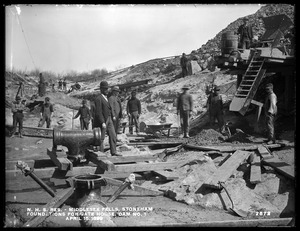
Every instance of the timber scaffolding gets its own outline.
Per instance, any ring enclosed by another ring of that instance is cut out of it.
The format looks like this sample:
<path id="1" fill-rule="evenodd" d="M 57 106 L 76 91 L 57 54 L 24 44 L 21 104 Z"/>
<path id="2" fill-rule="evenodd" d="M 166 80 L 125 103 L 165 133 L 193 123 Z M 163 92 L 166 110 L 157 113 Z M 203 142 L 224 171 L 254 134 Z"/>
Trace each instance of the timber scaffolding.
<path id="1" fill-rule="evenodd" d="M 121 186 L 130 173 L 134 173 L 136 180 L 145 180 L 145 174 L 150 172 L 158 177 L 163 181 L 170 181 L 178 179 L 178 175 L 172 171 L 185 165 L 189 162 L 184 160 L 179 161 L 165 162 L 166 157 L 183 149 L 188 150 L 195 150 L 204 152 L 209 156 L 217 155 L 222 157 L 217 169 L 203 184 L 207 187 L 216 189 L 220 189 L 220 182 L 226 182 L 230 176 L 239 166 L 245 160 L 251 159 L 250 170 L 250 182 L 255 185 L 261 183 L 261 166 L 264 165 L 270 166 L 278 172 L 292 180 L 295 178 L 294 171 L 290 165 L 280 160 L 272 154 L 271 150 L 283 147 L 284 145 L 278 144 L 265 145 L 261 144 L 237 146 L 205 146 L 193 145 L 182 142 L 164 142 L 152 140 L 150 142 L 140 137 L 131 139 L 132 142 L 127 144 L 137 147 L 142 146 L 156 147 L 151 154 L 144 155 L 124 156 L 109 156 L 99 151 L 94 151 L 92 146 L 86 149 L 86 161 L 84 165 L 74 166 L 72 162 L 68 159 L 65 150 L 58 146 L 56 149 L 47 148 L 47 153 L 49 158 L 25 161 L 38 178 L 49 181 L 54 185 L 55 189 L 62 188 L 66 188 L 58 194 L 45 206 L 48 208 L 58 208 L 72 195 L 74 191 L 71 179 L 76 176 L 80 175 L 89 174 L 100 176 L 107 181 L 109 185 Z M 230 227 L 239 226 L 292 226 L 295 218 L 280 218 L 247 220 L 200 222 L 189 224 L 165 224 L 162 226 L 193 226 L 197 227 L 216 226 L 226 226 Z M 40 189 L 36 182 L 29 178 L 24 176 L 21 171 L 16 170 L 16 161 L 11 160 L 6 162 L 6 191 L 32 191 Z M 135 191 L 142 196 L 151 196 L 153 197 L 166 195 L 166 192 L 162 190 L 154 190 L 134 184 Z M 26 226 L 34 227 L 41 223 L 47 217 L 37 217 L 26 222 Z"/>

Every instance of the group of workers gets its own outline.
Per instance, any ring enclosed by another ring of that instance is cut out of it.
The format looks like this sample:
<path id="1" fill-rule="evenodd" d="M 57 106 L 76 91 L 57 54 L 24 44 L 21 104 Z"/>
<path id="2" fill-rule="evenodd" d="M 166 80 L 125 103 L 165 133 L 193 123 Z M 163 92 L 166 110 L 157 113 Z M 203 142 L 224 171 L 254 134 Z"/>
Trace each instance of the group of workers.
<path id="1" fill-rule="evenodd" d="M 99 127 L 105 135 L 106 131 L 109 138 L 111 156 L 117 156 L 121 155 L 116 152 L 116 144 L 120 121 L 123 116 L 121 102 L 119 96 L 120 89 L 116 86 L 112 87 L 111 95 L 109 97 L 109 86 L 106 80 L 100 83 L 100 94 L 91 101 L 91 109 L 88 108 L 86 99 L 82 101 L 82 105 L 73 119 L 80 117 L 81 130 L 88 130 L 90 121 L 92 122 L 92 128 Z M 210 125 L 214 125 L 216 119 L 217 120 L 220 133 L 224 132 L 224 120 L 223 103 L 221 95 L 219 93 L 220 89 L 215 85 L 207 91 L 208 97 L 207 101 L 210 121 Z M 185 86 L 182 88 L 182 92 L 177 99 L 177 113 L 180 117 L 180 126 L 181 126 L 184 138 L 189 138 L 189 123 L 193 108 L 193 100 L 188 91 L 189 87 Z M 267 144 L 275 143 L 274 122 L 277 111 L 277 98 L 273 90 L 273 86 L 270 82 L 265 88 L 267 95 L 264 106 L 268 139 Z M 141 114 L 141 102 L 136 96 L 136 92 L 134 89 L 131 93 L 131 97 L 127 103 L 126 110 L 129 120 L 129 130 L 130 134 L 133 134 L 133 126 L 137 134 L 139 133 L 139 118 Z M 23 112 L 26 108 L 25 101 L 21 101 L 21 97 L 17 95 L 16 100 L 12 105 L 13 121 L 13 129 L 11 136 L 13 138 L 19 123 L 19 136 L 23 138 L 23 120 L 24 116 Z M 50 102 L 50 98 L 46 97 L 40 112 L 41 117 L 37 127 L 42 127 L 46 121 L 47 128 L 50 128 L 51 124 L 51 120 L 54 110 L 53 106 Z"/>
<path id="2" fill-rule="evenodd" d="M 117 136 L 119 128 L 120 120 L 123 116 L 122 111 L 122 107 L 119 95 L 120 90 L 118 86 L 112 87 L 112 91 L 110 96 L 108 96 L 109 92 L 109 86 L 107 81 L 102 81 L 100 84 L 100 93 L 97 97 L 92 100 L 91 105 L 91 110 L 86 105 L 86 100 L 82 100 L 82 107 L 78 111 L 74 119 L 80 116 L 81 129 L 84 130 L 84 129 L 88 130 L 90 119 L 92 122 L 92 128 L 100 127 L 102 134 L 107 133 L 109 138 L 110 150 L 112 156 L 121 156 L 117 153 L 116 148 Z M 133 126 L 137 127 L 136 128 L 136 133 L 139 133 L 139 117 L 141 113 L 141 105 L 140 100 L 136 98 L 136 92 L 134 89 L 131 93 L 131 97 L 128 101 L 126 110 L 129 117 L 129 130 L 132 135 L 133 133 Z M 103 140 L 102 140 L 100 148 L 100 152 L 104 150 L 103 145 Z M 101 139 L 105 138 L 103 135 Z"/>

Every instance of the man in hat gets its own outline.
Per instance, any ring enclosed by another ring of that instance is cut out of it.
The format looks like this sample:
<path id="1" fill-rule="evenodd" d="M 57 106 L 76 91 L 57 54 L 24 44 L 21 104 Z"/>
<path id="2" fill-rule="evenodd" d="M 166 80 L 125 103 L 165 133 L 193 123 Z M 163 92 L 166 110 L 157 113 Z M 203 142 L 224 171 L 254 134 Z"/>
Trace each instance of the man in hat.
<path id="1" fill-rule="evenodd" d="M 182 68 L 182 77 L 184 77 L 188 75 L 187 65 L 188 61 L 188 58 L 187 58 L 185 53 L 183 53 L 180 60 L 180 64 Z"/>
<path id="2" fill-rule="evenodd" d="M 243 19 L 243 23 L 238 29 L 237 34 L 239 35 L 239 39 L 240 45 L 242 49 L 249 49 L 253 38 L 253 33 L 252 26 L 248 24 L 249 20 L 250 19 L 245 18 Z"/>
<path id="3" fill-rule="evenodd" d="M 13 116 L 13 130 L 11 133 L 10 137 L 14 137 L 15 131 L 16 133 L 17 126 L 19 123 L 19 134 L 20 138 L 23 138 L 23 120 L 24 116 L 23 111 L 25 110 L 25 106 L 24 103 L 21 102 L 21 98 L 22 97 L 18 96 L 16 97 L 16 101 L 13 102 L 11 110 L 12 110 Z"/>
<path id="4" fill-rule="evenodd" d="M 108 101 L 107 94 L 108 96 L 108 89 L 109 87 L 107 82 L 103 80 L 100 84 L 100 90 L 101 94 L 95 98 L 94 126 L 96 127 L 100 127 L 102 132 L 101 143 L 100 151 L 104 152 L 103 143 L 106 130 L 107 132 L 109 137 L 109 141 L 111 154 L 113 156 L 120 156 L 120 155 L 116 153 L 116 135 L 113 123 L 113 114 L 112 109 Z"/>
<path id="5" fill-rule="evenodd" d="M 50 128 L 51 124 L 51 119 L 53 116 L 54 109 L 52 104 L 50 102 L 50 98 L 46 96 L 44 104 L 41 106 L 41 110 L 40 113 L 41 117 L 39 122 L 38 127 L 42 127 L 46 121 L 46 123 L 47 128 Z"/>
<path id="6" fill-rule="evenodd" d="M 221 95 L 219 95 L 218 91 L 220 91 L 219 87 L 215 86 L 214 87 L 211 92 L 211 93 L 208 98 L 208 106 L 210 122 L 211 127 L 215 123 L 216 118 L 217 119 L 219 128 L 219 130 L 222 134 L 224 127 L 224 119 L 223 114 L 224 116 L 223 109 L 223 103 Z"/>
<path id="7" fill-rule="evenodd" d="M 268 139 L 267 144 L 271 144 L 276 142 L 274 128 L 274 123 L 275 117 L 277 114 L 277 97 L 273 91 L 273 85 L 272 83 L 268 83 L 265 88 L 266 92 L 267 92 L 267 96 L 265 100 L 264 107 L 265 117 L 266 121 L 267 135 Z"/>
<path id="8" fill-rule="evenodd" d="M 82 107 L 80 107 L 77 113 L 73 118 L 74 119 L 75 119 L 80 116 L 80 122 L 81 130 L 88 130 L 89 128 L 89 123 L 92 116 L 90 111 L 86 104 L 87 104 L 87 101 L 84 99 L 82 102 Z"/>
<path id="9" fill-rule="evenodd" d="M 136 92 L 134 89 L 131 93 L 131 98 L 128 100 L 127 105 L 126 111 L 129 118 L 129 130 L 130 134 L 133 134 L 133 125 L 135 125 L 137 135 L 139 132 L 139 119 L 141 112 L 141 105 L 140 100 L 136 98 Z"/>
<path id="10" fill-rule="evenodd" d="M 188 138 L 189 136 L 189 119 L 191 115 L 191 113 L 193 109 L 193 101 L 192 97 L 188 92 L 189 88 L 187 86 L 183 86 L 185 87 L 182 87 L 183 92 L 178 96 L 177 103 L 177 116 L 179 113 L 180 117 L 180 123 L 184 134 L 184 138 Z"/>
<path id="11" fill-rule="evenodd" d="M 120 117 L 121 119 L 122 117 L 122 107 L 120 98 L 118 97 L 120 90 L 118 86 L 114 86 L 112 89 L 112 94 L 108 99 L 109 102 L 112 109 L 113 117 L 113 122 L 116 134 L 118 134 L 119 128 Z"/>

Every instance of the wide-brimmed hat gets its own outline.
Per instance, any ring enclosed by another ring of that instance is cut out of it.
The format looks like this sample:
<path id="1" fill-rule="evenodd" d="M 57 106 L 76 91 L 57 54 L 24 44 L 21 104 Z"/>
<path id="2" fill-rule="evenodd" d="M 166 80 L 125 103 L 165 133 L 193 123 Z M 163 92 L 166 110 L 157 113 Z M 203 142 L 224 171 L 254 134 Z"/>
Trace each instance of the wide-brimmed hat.
<path id="1" fill-rule="evenodd" d="M 184 89 L 189 90 L 189 87 L 186 85 L 185 85 L 181 88 Z"/>
<path id="2" fill-rule="evenodd" d="M 87 102 L 84 98 L 82 101 L 82 104 L 86 104 Z"/>
<path id="3" fill-rule="evenodd" d="M 112 91 L 116 91 L 120 92 L 120 90 L 118 86 L 113 86 L 112 89 Z"/>
<path id="4" fill-rule="evenodd" d="M 272 83 L 268 83 L 267 85 L 266 83 L 265 89 L 273 89 L 273 84 Z"/>
<path id="5" fill-rule="evenodd" d="M 21 97 L 20 96 L 16 96 L 15 100 L 16 99 L 17 100 L 21 100 Z"/>
<path id="6" fill-rule="evenodd" d="M 50 101 L 50 98 L 48 97 L 45 98 L 46 101 Z"/>
<path id="7" fill-rule="evenodd" d="M 100 84 L 100 88 L 103 88 L 108 89 L 109 88 L 108 83 L 107 81 L 102 81 Z"/>
<path id="8" fill-rule="evenodd" d="M 247 18 L 243 18 L 244 23 L 245 21 L 249 21 L 249 19 Z"/>

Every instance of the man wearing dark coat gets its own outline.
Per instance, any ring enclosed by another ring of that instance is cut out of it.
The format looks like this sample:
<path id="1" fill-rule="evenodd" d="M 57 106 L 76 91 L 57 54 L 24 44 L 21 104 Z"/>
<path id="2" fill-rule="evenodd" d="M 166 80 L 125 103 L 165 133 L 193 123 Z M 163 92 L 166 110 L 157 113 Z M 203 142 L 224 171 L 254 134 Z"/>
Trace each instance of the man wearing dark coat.
<path id="1" fill-rule="evenodd" d="M 253 39 L 253 33 L 252 26 L 248 24 L 249 20 L 246 18 L 244 18 L 243 21 L 244 22 L 238 29 L 237 33 L 239 36 L 240 47 L 243 49 L 249 49 L 252 41 Z"/>
<path id="2" fill-rule="evenodd" d="M 112 156 L 120 156 L 120 155 L 116 153 L 116 135 L 113 123 L 113 116 L 112 109 L 109 103 L 107 98 L 108 92 L 108 84 L 105 80 L 100 83 L 100 88 L 101 94 L 95 98 L 94 127 L 98 127 L 101 128 L 101 141 L 102 139 L 101 144 L 100 151 L 104 151 L 103 144 L 106 130 L 107 132 L 109 137 L 110 151 Z"/>

